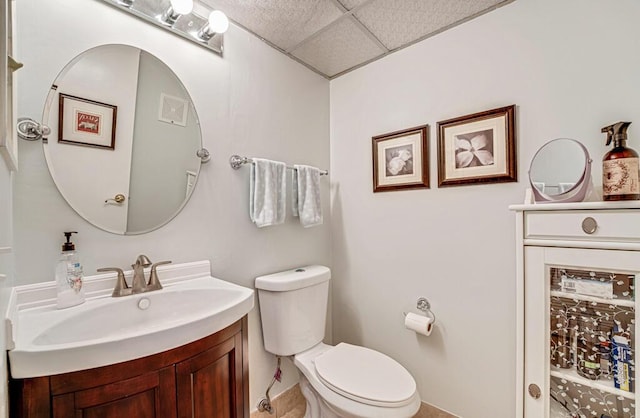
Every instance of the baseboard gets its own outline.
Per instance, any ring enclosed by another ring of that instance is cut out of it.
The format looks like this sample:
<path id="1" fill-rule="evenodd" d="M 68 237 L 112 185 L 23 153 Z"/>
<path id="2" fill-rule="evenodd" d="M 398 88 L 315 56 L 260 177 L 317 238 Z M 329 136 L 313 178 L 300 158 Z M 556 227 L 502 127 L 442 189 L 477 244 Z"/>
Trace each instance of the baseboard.
<path id="1" fill-rule="evenodd" d="M 255 410 L 250 413 L 250 418 L 303 418 L 306 410 L 306 403 L 298 384 L 296 384 L 283 392 L 272 400 L 273 414 L 266 412 L 259 412 Z M 413 418 L 461 418 L 440 409 L 434 406 L 423 402 L 418 412 Z"/>

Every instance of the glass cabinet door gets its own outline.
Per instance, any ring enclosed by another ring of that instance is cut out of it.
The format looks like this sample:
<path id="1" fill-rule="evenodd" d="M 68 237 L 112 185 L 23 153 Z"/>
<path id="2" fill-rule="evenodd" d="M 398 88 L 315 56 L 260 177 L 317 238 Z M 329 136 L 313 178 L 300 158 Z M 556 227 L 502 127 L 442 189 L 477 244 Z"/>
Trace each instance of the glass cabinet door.
<path id="1" fill-rule="evenodd" d="M 627 251 L 528 247 L 525 251 L 525 391 L 525 418 L 633 418 L 637 416 L 635 407 L 636 387 L 635 348 L 637 344 L 635 325 L 635 280 L 640 271 L 640 252 Z"/>

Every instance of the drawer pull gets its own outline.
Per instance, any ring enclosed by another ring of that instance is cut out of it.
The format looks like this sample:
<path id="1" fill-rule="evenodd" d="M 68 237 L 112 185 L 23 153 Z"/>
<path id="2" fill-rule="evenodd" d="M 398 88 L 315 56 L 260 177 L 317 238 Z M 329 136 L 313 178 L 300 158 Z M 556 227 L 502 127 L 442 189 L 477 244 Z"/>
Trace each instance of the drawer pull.
<path id="1" fill-rule="evenodd" d="M 597 221 L 594 218 L 590 217 L 586 217 L 582 222 L 582 230 L 587 234 L 591 234 L 595 233 L 598 227 Z"/>
<path id="2" fill-rule="evenodd" d="M 530 384 L 528 387 L 528 391 L 530 396 L 535 399 L 539 399 L 541 396 L 541 390 L 539 386 L 535 384 Z"/>

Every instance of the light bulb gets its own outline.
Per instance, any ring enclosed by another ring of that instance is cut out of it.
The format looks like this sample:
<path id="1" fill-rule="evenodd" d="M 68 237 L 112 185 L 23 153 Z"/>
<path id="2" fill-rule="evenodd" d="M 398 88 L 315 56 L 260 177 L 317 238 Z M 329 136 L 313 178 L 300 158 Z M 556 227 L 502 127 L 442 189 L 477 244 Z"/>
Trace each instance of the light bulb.
<path id="1" fill-rule="evenodd" d="M 190 14 L 193 8 L 193 0 L 171 0 L 170 3 L 171 3 L 171 7 L 175 13 L 182 15 Z"/>
<path id="2" fill-rule="evenodd" d="M 229 26 L 229 21 L 226 15 L 222 12 L 218 10 L 215 10 L 210 13 L 208 20 L 209 32 L 221 34 L 226 32 Z"/>

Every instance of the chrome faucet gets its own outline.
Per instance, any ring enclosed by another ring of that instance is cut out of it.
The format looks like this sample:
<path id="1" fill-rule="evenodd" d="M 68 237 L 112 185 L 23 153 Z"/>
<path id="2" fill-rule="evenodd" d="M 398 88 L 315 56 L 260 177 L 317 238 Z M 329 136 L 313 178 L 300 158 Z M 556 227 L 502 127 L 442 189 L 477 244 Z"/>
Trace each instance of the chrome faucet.
<path id="1" fill-rule="evenodd" d="M 131 288 L 128 286 L 122 269 L 115 267 L 109 267 L 97 269 L 98 272 L 107 272 L 114 271 L 118 273 L 116 284 L 111 297 L 118 297 L 162 289 L 162 286 L 158 278 L 157 267 L 161 265 L 170 264 L 172 261 L 163 261 L 152 264 L 148 257 L 144 255 L 139 255 L 135 263 L 131 265 L 134 271 Z M 147 282 L 144 275 L 144 268 L 151 266 L 149 281 Z"/>

